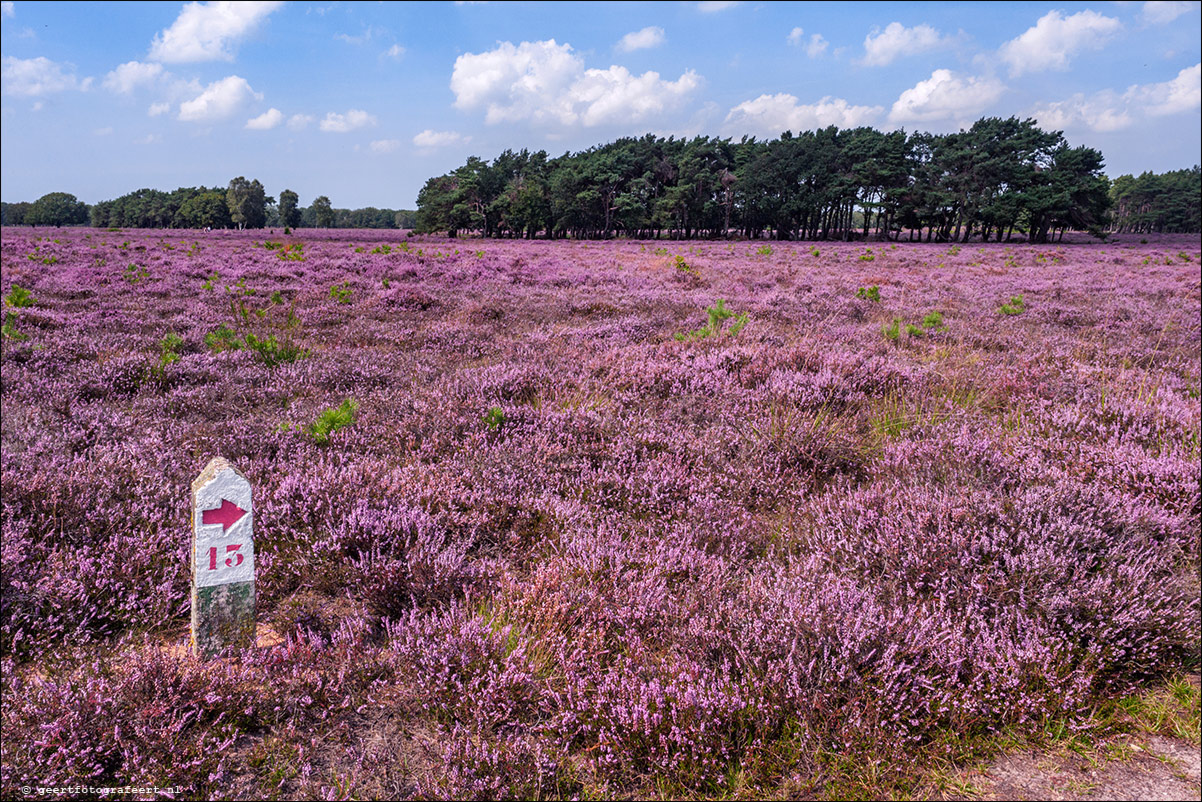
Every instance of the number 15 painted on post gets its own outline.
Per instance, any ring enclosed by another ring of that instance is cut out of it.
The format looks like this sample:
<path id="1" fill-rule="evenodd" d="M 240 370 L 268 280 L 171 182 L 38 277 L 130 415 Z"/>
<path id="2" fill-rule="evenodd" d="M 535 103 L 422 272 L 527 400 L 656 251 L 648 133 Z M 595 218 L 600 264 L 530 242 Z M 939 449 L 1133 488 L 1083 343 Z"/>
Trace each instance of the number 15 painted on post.
<path id="1" fill-rule="evenodd" d="M 218 569 L 218 547 L 213 546 L 209 550 L 209 570 L 213 571 Z M 242 565 L 244 561 L 244 555 L 240 553 L 235 554 L 236 562 L 231 558 L 226 558 L 224 562 L 226 567 L 236 567 Z M 232 544 L 226 546 L 226 552 L 237 552 L 242 548 L 242 544 Z"/>

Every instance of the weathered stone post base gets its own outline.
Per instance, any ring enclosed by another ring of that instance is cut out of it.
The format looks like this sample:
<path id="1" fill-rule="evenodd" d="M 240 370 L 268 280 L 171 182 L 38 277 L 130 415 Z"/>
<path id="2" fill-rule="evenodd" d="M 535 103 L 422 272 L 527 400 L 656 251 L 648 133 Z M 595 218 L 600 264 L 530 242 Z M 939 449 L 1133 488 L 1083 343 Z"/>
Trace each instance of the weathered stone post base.
<path id="1" fill-rule="evenodd" d="M 255 643 L 255 590 L 253 581 L 192 588 L 191 598 L 191 652 L 200 659 L 209 659 L 227 647 L 248 648 Z"/>

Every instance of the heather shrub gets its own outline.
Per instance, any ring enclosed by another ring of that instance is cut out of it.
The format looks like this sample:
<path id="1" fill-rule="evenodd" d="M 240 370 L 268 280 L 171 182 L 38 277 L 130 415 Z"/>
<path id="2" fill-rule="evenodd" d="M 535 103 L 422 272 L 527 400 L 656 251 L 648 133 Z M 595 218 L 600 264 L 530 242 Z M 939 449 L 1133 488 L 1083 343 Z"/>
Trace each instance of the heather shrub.
<path id="1" fill-rule="evenodd" d="M 141 532 L 167 526 L 178 512 L 172 509 L 173 489 L 152 483 L 143 473 L 124 464 L 96 464 L 90 470 L 110 484 L 93 487 L 85 475 L 48 478 L 38 482 L 15 483 L 11 461 L 6 467 L 4 488 L 6 515 L 39 522 L 38 527 L 5 525 L 3 552 L 3 603 L 0 607 L 0 641 L 7 655 L 36 656 L 57 644 L 83 643 L 115 637 L 130 629 L 145 630 L 159 627 L 186 608 L 186 592 L 175 542 L 157 542 L 152 548 L 141 544 Z M 141 555 L 136 561 L 126 558 L 131 552 Z M 77 470 L 87 462 L 81 459 L 74 466 Z"/>
<path id="2" fill-rule="evenodd" d="M 327 639 L 336 628 L 337 622 L 331 610 L 334 601 L 310 591 L 301 591 L 280 602 L 272 613 L 272 617 L 278 631 L 288 636 L 304 633 Z"/>
<path id="3" fill-rule="evenodd" d="M 588 684 L 579 686 L 569 681 L 556 699 L 560 712 L 559 728 L 565 735 L 589 745 L 587 765 L 603 787 L 624 787 L 641 774 L 651 772 L 678 786 L 698 790 L 719 790 L 731 761 L 738 758 L 737 747 L 745 733 L 754 732 L 757 717 L 736 677 L 727 670 L 708 668 L 686 660 L 666 658 L 662 664 L 646 657 L 632 659 L 619 656 L 603 671 L 588 677 Z"/>
<path id="4" fill-rule="evenodd" d="M 901 484 L 828 499 L 814 508 L 813 526 L 806 529 L 799 545 L 803 551 L 828 555 L 832 562 L 864 578 L 890 578 L 875 586 L 882 604 L 905 606 L 903 600 L 924 600 L 973 612 L 987 622 L 1000 614 L 1020 614 L 1053 633 L 1091 681 L 1129 680 L 1148 670 L 1142 659 L 1157 663 L 1172 654 L 1185 659 L 1198 619 L 1198 608 L 1187 601 L 1189 591 L 1176 576 L 1170 553 L 1148 548 L 1140 530 L 1110 498 L 1062 482 L 997 498 L 987 491 L 962 499 L 923 485 Z M 997 603 L 1009 592 L 1028 601 L 1020 608 L 1002 607 Z M 1129 630 L 1131 620 L 1140 619 L 1150 630 Z M 1138 610 L 1133 617 L 1120 612 L 1121 608 Z M 1131 649 L 1139 648 L 1145 657 L 1135 658 Z"/>
<path id="5" fill-rule="evenodd" d="M 556 744 L 547 739 L 512 731 L 497 733 L 483 731 L 478 727 L 457 723 L 448 729 L 444 728 L 436 742 L 431 768 L 419 776 L 416 781 L 417 797 L 436 799 L 476 799 L 487 800 L 560 798 L 568 791 L 558 776 L 561 754 Z"/>
<path id="6" fill-rule="evenodd" d="M 230 746 L 249 728 L 256 726 L 256 689 L 243 683 L 237 671 L 214 669 L 186 658 L 169 656 L 157 646 L 147 646 L 113 658 L 97 658 L 74 666 L 66 665 L 47 677 L 5 666 L 3 722 L 5 737 L 2 787 L 6 797 L 22 786 L 182 786 L 198 797 L 220 792 L 234 769 Z"/>
<path id="7" fill-rule="evenodd" d="M 866 454 L 853 433 L 844 429 L 828 409 L 822 408 L 812 413 L 785 403 L 774 402 L 758 415 L 749 415 L 748 428 L 752 447 L 739 456 L 755 466 L 772 465 L 776 470 L 796 478 L 822 482 L 838 475 L 857 475 L 863 470 Z"/>
<path id="8" fill-rule="evenodd" d="M 23 781 L 180 781 L 191 797 L 724 797 L 913 795 L 922 768 L 1006 736 L 1091 726 L 1089 712 L 1132 687 L 1198 664 L 1202 490 L 1196 242 L 1158 238 L 1156 247 L 991 248 L 942 271 L 950 245 L 915 243 L 881 251 L 899 306 L 879 320 L 846 281 L 864 243 L 813 245 L 774 241 L 774 259 L 758 258 L 755 243 L 701 242 L 675 252 L 706 268 L 704 291 L 658 243 L 495 240 L 484 254 L 435 237 L 383 253 L 391 232 L 312 231 L 301 262 L 253 245 L 263 232 L 218 232 L 200 249 L 171 234 L 131 233 L 126 244 L 68 230 L 52 245 L 6 226 L 2 286 L 36 286 L 36 306 L 3 308 L 25 343 L 5 335 L 0 376 L 0 511 L 1 795 L 15 796 Z M 232 460 L 254 484 L 259 646 L 203 665 L 181 658 L 188 614 L 188 484 L 214 453 Z M 1016 286 L 1047 299 L 1018 327 L 997 325 Z M 687 347 L 665 338 L 665 324 L 705 308 Z M 147 264 L 154 278 L 133 288 L 118 277 L 130 258 Z M 326 291 L 376 287 L 348 305 Z M 751 339 L 723 335 L 755 316 Z M 36 246 L 55 271 L 24 258 Z"/>
<path id="9" fill-rule="evenodd" d="M 411 608 L 443 604 L 466 593 L 481 572 L 468 557 L 471 539 L 457 537 L 433 522 L 409 518 L 408 525 L 385 531 L 376 528 L 377 537 L 366 543 L 355 557 L 350 558 L 349 564 L 357 577 L 361 597 L 376 614 L 387 616 L 398 616 Z M 359 526 L 365 526 L 361 519 L 371 511 L 359 512 Z M 349 521 L 347 526 L 356 526 L 356 521 Z"/>

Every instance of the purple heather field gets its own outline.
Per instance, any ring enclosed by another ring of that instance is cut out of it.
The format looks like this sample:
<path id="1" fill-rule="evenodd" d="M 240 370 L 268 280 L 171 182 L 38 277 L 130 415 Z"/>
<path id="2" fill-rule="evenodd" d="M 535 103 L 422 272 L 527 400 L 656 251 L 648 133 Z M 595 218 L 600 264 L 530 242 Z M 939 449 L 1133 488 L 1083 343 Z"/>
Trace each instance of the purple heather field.
<path id="1" fill-rule="evenodd" d="M 178 786 L 177 798 L 823 796 L 828 773 L 848 760 L 898 776 L 976 736 L 1080 720 L 1100 702 L 1199 663 L 1200 240 L 1195 234 L 1046 245 L 726 242 L 570 242 L 453 240 L 368 231 L 211 232 L 4 228 L 2 238 L 2 789 L 11 799 L 25 786 Z M 260 646 L 203 664 L 188 657 L 190 483 L 213 455 L 229 458 L 254 484 Z"/>

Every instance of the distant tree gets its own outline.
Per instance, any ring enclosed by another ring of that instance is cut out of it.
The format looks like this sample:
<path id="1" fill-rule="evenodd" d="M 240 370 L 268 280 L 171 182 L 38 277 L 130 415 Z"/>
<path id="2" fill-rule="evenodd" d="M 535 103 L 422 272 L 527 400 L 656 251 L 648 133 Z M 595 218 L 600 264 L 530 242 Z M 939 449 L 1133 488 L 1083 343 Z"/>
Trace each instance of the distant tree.
<path id="1" fill-rule="evenodd" d="M 451 174 L 428 179 L 418 195 L 415 227 L 418 233 L 429 233 L 437 231 L 447 231 L 451 237 L 455 235 L 455 228 L 452 224 L 451 213 L 458 187 L 458 179 Z"/>
<path id="2" fill-rule="evenodd" d="M 330 200 L 327 196 L 322 195 L 313 200 L 311 205 L 314 215 L 314 224 L 320 228 L 328 228 L 333 226 L 335 217 L 333 209 Z"/>
<path id="3" fill-rule="evenodd" d="M 280 222 L 283 226 L 294 228 L 300 225 L 301 219 L 301 214 L 298 205 L 299 197 L 297 193 L 289 189 L 285 189 L 280 193 L 279 200 L 279 210 Z"/>
<path id="4" fill-rule="evenodd" d="M 250 228 L 263 228 L 266 222 L 266 208 L 268 201 L 263 187 L 258 180 L 249 181 L 240 176 L 230 181 L 227 191 L 227 201 L 231 219 L 239 229 Z"/>
<path id="5" fill-rule="evenodd" d="M 219 190 L 208 190 L 195 195 L 184 202 L 177 211 L 173 227 L 182 228 L 212 228 L 216 229 L 229 228 L 233 224 L 228 205 L 226 194 Z"/>
<path id="6" fill-rule="evenodd" d="M 88 206 L 69 193 L 55 192 L 43 196 L 34 202 L 26 215 L 25 222 L 31 225 L 80 225 L 88 223 Z"/>
<path id="7" fill-rule="evenodd" d="M 26 224 L 26 218 L 32 204 L 28 202 L 19 202 L 15 203 L 4 203 L 0 204 L 0 224 L 8 226 L 17 226 Z"/>
<path id="8" fill-rule="evenodd" d="M 109 200 L 107 201 L 101 201 L 91 206 L 89 212 L 89 222 L 92 227 L 107 227 L 112 214 L 112 209 L 114 205 L 114 201 Z"/>

